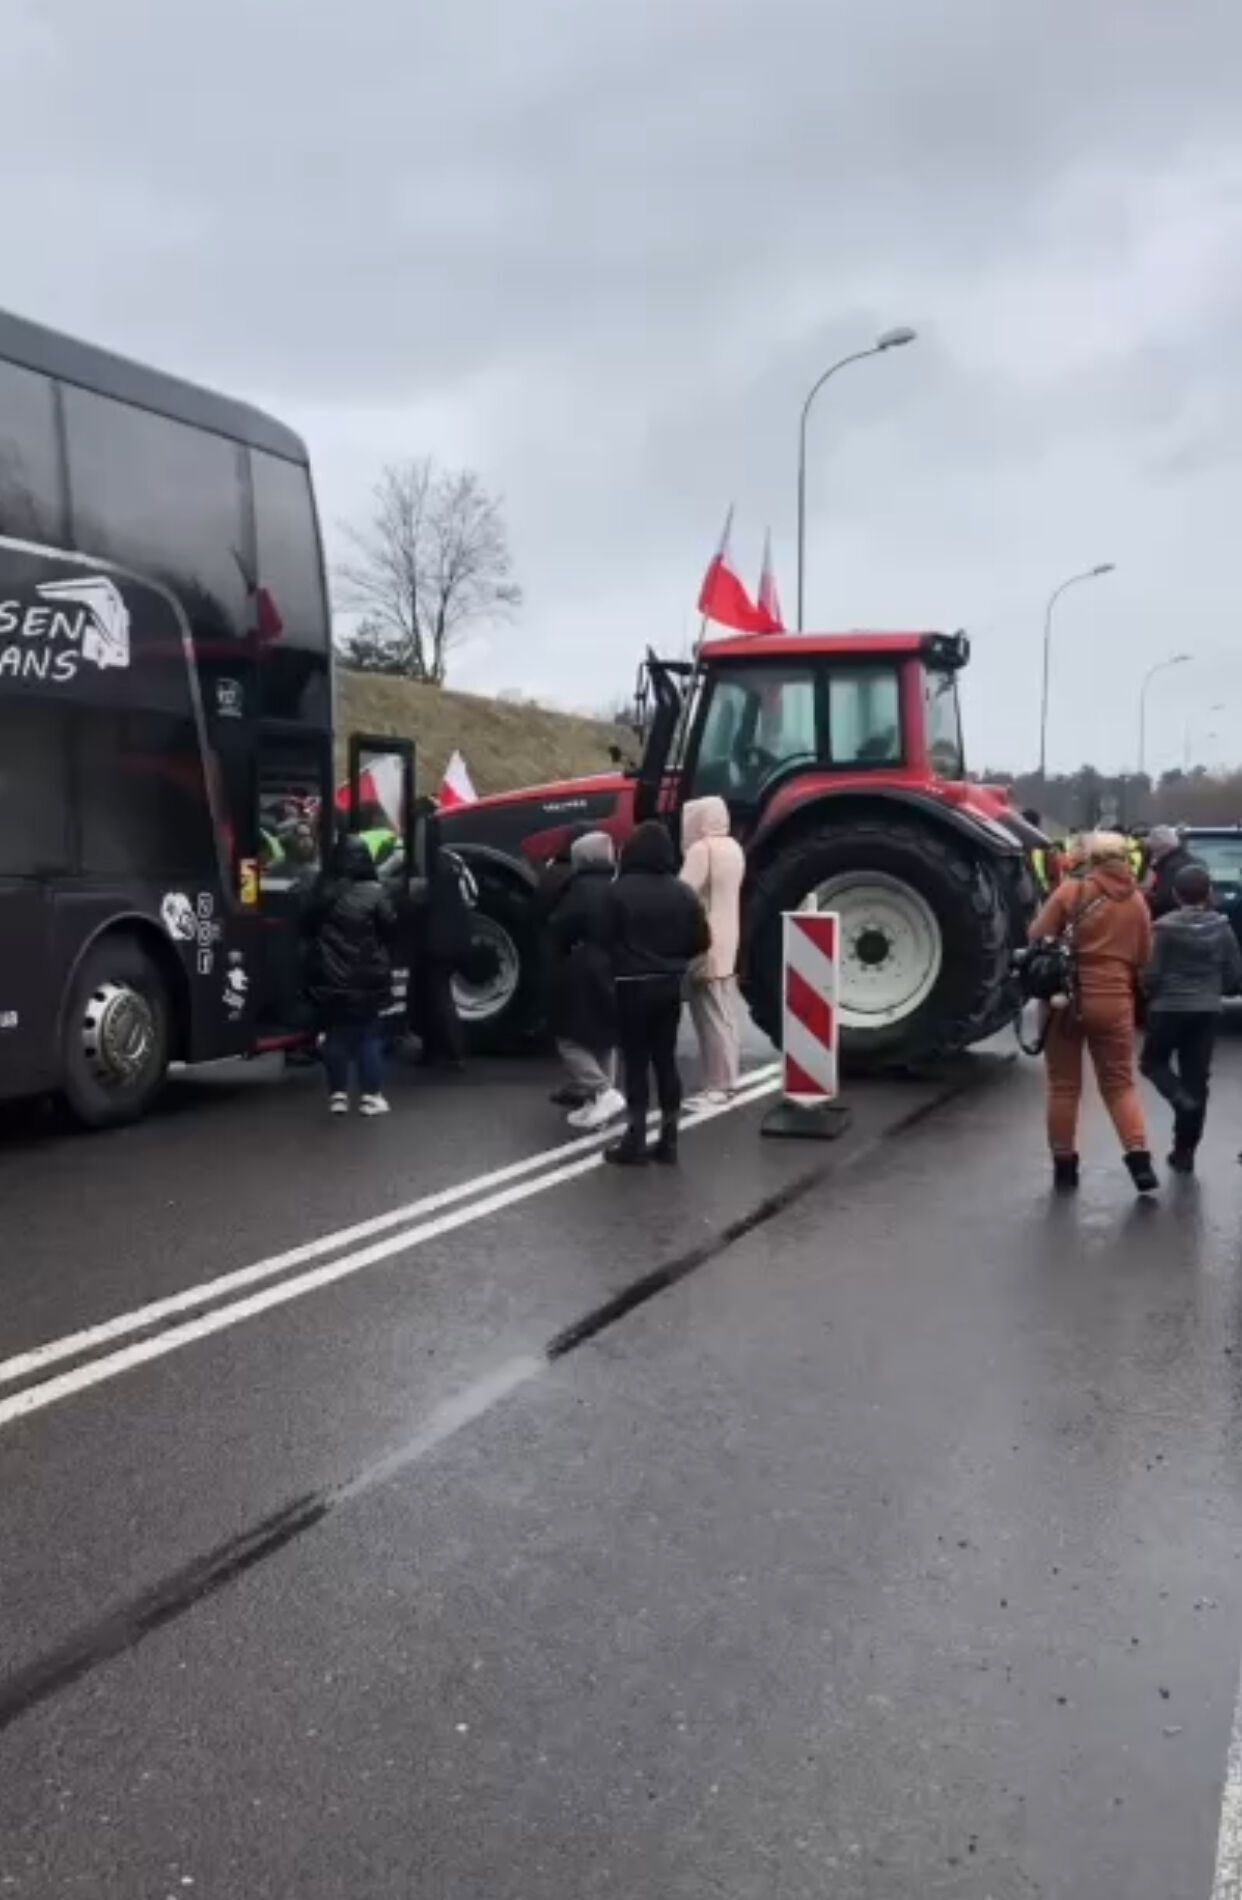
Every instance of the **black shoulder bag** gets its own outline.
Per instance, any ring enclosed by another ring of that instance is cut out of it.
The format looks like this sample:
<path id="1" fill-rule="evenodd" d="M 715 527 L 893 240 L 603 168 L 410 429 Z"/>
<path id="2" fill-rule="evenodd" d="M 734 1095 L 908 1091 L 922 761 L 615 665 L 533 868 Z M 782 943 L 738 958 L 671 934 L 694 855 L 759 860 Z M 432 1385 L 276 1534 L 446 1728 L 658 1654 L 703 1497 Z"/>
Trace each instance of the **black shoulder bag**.
<path id="1" fill-rule="evenodd" d="M 1043 1053 L 1052 1019 L 1054 999 L 1064 996 L 1068 999 L 1066 1006 L 1076 1011 L 1079 1007 L 1078 933 L 1084 919 L 1107 900 L 1106 893 L 1099 892 L 1089 901 L 1081 901 L 1060 934 L 1041 939 L 1015 954 L 1014 964 L 1023 1006 L 1033 1001 L 1043 1004 L 1046 1012 L 1039 1035 L 1031 1044 L 1023 1039 L 1021 1009 L 1015 1021 L 1019 1047 L 1028 1055 L 1037 1056 Z"/>

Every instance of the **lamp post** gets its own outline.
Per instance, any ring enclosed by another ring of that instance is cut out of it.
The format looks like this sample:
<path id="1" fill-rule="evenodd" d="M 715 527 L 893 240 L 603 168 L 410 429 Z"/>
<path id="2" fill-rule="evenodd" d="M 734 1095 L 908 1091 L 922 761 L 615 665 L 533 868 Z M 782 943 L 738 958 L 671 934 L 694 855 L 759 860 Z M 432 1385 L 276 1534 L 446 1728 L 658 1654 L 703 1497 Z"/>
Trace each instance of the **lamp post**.
<path id="1" fill-rule="evenodd" d="M 1193 656 L 1188 653 L 1181 653 L 1152 665 L 1144 677 L 1139 694 L 1138 758 L 1138 777 L 1144 777 L 1146 769 L 1146 706 L 1148 690 L 1153 679 L 1160 673 L 1173 667 L 1188 663 Z"/>
<path id="2" fill-rule="evenodd" d="M 1046 785 L 1047 757 L 1047 729 L 1049 698 L 1051 639 L 1054 608 L 1061 595 L 1068 589 L 1080 583 L 1104 576 L 1116 570 L 1112 562 L 1099 564 L 1090 569 L 1073 575 L 1059 585 L 1050 596 L 1045 613 L 1043 649 L 1039 767 L 1040 785 Z"/>
<path id="3" fill-rule="evenodd" d="M 849 365 L 909 344 L 916 340 L 916 331 L 904 326 L 882 333 L 871 347 L 848 355 L 828 368 L 811 387 L 803 404 L 800 420 L 797 503 L 797 576 L 796 625 L 799 632 L 803 630 L 806 518 L 806 455 L 808 418 L 815 398 L 827 382 L 839 371 Z"/>

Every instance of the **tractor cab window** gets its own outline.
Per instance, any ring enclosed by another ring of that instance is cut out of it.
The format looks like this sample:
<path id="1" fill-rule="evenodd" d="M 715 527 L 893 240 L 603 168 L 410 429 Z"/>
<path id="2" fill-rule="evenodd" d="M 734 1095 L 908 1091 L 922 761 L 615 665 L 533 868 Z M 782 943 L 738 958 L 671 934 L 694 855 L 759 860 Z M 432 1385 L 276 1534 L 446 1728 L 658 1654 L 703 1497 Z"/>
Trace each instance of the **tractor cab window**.
<path id="1" fill-rule="evenodd" d="M 752 664 L 716 674 L 713 681 L 693 774 L 692 796 L 718 795 L 737 805 L 758 804 L 770 782 L 794 764 L 814 764 L 819 756 L 815 674 L 808 668 L 785 669 Z"/>
<path id="2" fill-rule="evenodd" d="M 965 768 L 956 675 L 953 670 L 930 668 L 925 673 L 925 718 L 928 761 L 931 769 L 938 777 L 947 780 L 962 780 Z"/>
<path id="3" fill-rule="evenodd" d="M 840 669 L 829 677 L 828 689 L 831 761 L 838 768 L 899 765 L 903 754 L 901 727 L 899 676 L 896 667 L 863 665 Z"/>

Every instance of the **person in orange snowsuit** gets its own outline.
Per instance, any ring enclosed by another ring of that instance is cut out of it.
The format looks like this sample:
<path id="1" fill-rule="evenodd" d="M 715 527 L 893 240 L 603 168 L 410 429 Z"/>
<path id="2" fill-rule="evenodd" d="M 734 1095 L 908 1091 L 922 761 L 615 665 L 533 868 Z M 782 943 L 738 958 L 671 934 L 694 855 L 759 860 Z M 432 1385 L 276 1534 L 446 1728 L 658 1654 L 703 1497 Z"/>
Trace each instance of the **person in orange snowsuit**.
<path id="1" fill-rule="evenodd" d="M 1124 837 L 1104 832 L 1087 839 L 1083 872 L 1065 879 L 1050 896 L 1029 929 L 1032 942 L 1073 932 L 1078 992 L 1064 1007 L 1052 1009 L 1045 1049 L 1048 1088 L 1047 1126 L 1056 1186 L 1070 1190 L 1078 1185 L 1077 1129 L 1081 1099 L 1084 1049 L 1090 1051 L 1099 1089 L 1123 1146 L 1125 1164 L 1139 1193 L 1149 1193 L 1157 1187 L 1136 1072 L 1135 1031 L 1140 978 L 1151 956 L 1152 932 L 1147 904 L 1137 886 Z"/>

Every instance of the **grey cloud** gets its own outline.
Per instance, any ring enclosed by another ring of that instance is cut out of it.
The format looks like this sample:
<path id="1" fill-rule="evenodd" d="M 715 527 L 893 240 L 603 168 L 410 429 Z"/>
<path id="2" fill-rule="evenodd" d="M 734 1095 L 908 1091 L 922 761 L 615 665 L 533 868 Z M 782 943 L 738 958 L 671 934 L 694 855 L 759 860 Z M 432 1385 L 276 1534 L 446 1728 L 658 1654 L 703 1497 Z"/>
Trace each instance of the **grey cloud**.
<path id="1" fill-rule="evenodd" d="M 801 394 L 823 365 L 897 320 L 920 327 L 918 349 L 850 373 L 827 392 L 813 432 L 813 561 L 827 606 L 861 620 L 980 611 L 1012 667 L 981 661 L 976 709 L 994 757 L 1027 743 L 1029 720 L 1012 696 L 1046 584 L 1101 546 L 1133 572 L 1136 599 L 1093 604 L 1102 642 L 1151 641 L 1185 608 L 1225 644 L 1229 549 L 1215 547 L 1219 483 L 1237 479 L 1239 272 L 1219 234 L 1240 238 L 1242 13 L 1211 1 L 1107 0 L 1022 7 L 970 0 L 860 6 L 849 0 L 636 0 L 624 9 L 563 0 L 415 0 L 220 0 L 171 8 L 151 0 L 41 0 L 13 34 L 5 133 L 25 172 L 6 209 L 7 298 L 16 307 L 270 404 L 310 430 L 331 512 L 358 507 L 381 454 L 466 449 L 506 491 L 529 604 L 522 664 L 508 661 L 503 634 L 475 650 L 479 681 L 529 679 L 580 702 L 603 671 L 623 680 L 643 639 L 681 625 L 726 502 L 736 495 L 747 563 L 767 518 L 776 525 L 788 594 L 793 430 Z M 1125 721 L 1086 721 L 1068 708 L 1058 746 L 1123 746 Z M 1175 283 L 1160 287 L 1161 250 L 1183 203 L 1200 241 L 1168 248 Z M 1153 570 L 1166 532 L 1195 555 L 1194 579 Z M 430 414 L 441 437 L 408 439 Z"/>

